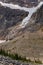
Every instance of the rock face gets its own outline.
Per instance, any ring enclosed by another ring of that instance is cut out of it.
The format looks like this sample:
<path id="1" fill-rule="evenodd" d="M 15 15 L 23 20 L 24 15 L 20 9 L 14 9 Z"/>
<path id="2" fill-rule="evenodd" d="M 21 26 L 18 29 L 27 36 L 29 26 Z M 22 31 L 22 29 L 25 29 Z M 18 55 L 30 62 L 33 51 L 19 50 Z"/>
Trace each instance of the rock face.
<path id="1" fill-rule="evenodd" d="M 28 14 L 28 13 L 23 11 L 12 9 L 5 7 L 7 8 L 3 7 L 0 7 L 0 29 L 12 27 L 11 26 L 18 24 L 17 23 L 22 21 Z"/>
<path id="2" fill-rule="evenodd" d="M 38 4 L 38 0 L 0 0 L 1 1 L 9 3 L 19 4 L 21 6 L 28 6 L 26 7 L 37 5 Z M 33 2 L 33 3 L 32 4 L 32 2 Z"/>
<path id="3" fill-rule="evenodd" d="M 18 10 L 12 9 L 5 7 L 0 6 L 0 37 L 4 35 L 4 31 L 6 35 L 5 29 L 6 30 L 11 27 L 14 26 L 15 26 L 19 23 L 21 23 L 24 18 L 28 15 L 28 12 Z M 8 32 L 7 31 L 7 33 L 8 33 Z"/>
<path id="4" fill-rule="evenodd" d="M 30 23 L 31 24 L 27 24 L 27 28 L 31 31 L 35 31 L 39 29 L 43 26 L 43 5 L 31 16 Z M 28 26 L 29 26 L 29 27 L 28 28 Z"/>
<path id="5" fill-rule="evenodd" d="M 11 58 L 3 56 L 0 55 L 0 65 L 40 65 L 40 64 L 28 62 L 29 63 L 25 62 L 24 62 L 16 60 L 12 60 Z M 42 64 L 41 63 L 41 65 L 42 65 Z"/>
<path id="6" fill-rule="evenodd" d="M 2 56 L 0 56 L 0 65 L 33 65 L 34 63 L 33 64 L 29 63 L 25 63 L 24 61 L 24 63 L 16 60 L 13 60 L 10 58 Z M 35 65 L 36 65 L 36 64 L 35 63 Z"/>
<path id="7" fill-rule="evenodd" d="M 36 24 L 37 23 L 43 24 L 43 4 L 37 11 L 34 15 L 33 13 L 33 16 L 32 16 Z"/>
<path id="8" fill-rule="evenodd" d="M 43 24 L 43 4 L 32 16 L 30 20 L 30 21 L 29 25 L 28 23 L 25 29 L 19 29 L 18 24 L 19 26 L 19 22 L 20 24 L 24 18 L 25 17 L 28 15 L 28 12 L 21 11 L 19 10 L 12 9 L 5 7 L 7 8 L 0 6 L 0 39 L 4 39 L 7 38 L 12 39 L 19 35 L 20 35 L 21 32 L 27 30 L 31 31 L 32 32 L 37 31 Z M 14 28 L 14 26 L 15 26 L 15 27 Z M 9 30 L 9 28 L 10 28 L 10 29 Z"/>

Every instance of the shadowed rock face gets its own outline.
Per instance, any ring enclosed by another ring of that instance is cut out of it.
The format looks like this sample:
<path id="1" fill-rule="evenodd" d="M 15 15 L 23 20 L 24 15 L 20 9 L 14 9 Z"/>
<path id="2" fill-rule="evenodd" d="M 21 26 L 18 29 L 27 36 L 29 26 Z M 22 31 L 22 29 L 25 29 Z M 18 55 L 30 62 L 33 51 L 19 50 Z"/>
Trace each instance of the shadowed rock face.
<path id="1" fill-rule="evenodd" d="M 28 14 L 28 13 L 23 11 L 12 9 L 5 7 L 7 8 L 3 7 L 0 7 L 0 29 L 5 29 L 15 25 L 19 22 L 21 22 Z"/>
<path id="2" fill-rule="evenodd" d="M 28 29 L 33 32 L 33 31 L 37 31 L 39 29 L 43 26 L 43 4 L 32 16 L 30 20 L 30 23 L 27 24 L 27 29 Z"/>
<path id="3" fill-rule="evenodd" d="M 43 26 L 43 5 L 32 16 L 29 23 L 26 25 L 26 27 L 22 29 L 20 28 L 19 30 L 19 27 L 17 26 L 17 28 L 14 28 L 13 30 L 10 30 L 10 32 L 8 34 L 9 35 L 9 40 L 10 38 L 14 38 L 14 37 L 20 36 L 21 34 L 25 34 L 26 31 L 29 33 L 29 31 L 32 33 L 33 32 L 34 33 L 34 32 L 37 32 L 38 30 L 40 30 L 41 27 Z M 13 33 L 14 30 L 16 33 Z M 10 36 L 10 34 L 13 36 Z M 12 31 L 12 33 L 10 33 Z M 17 28 L 18 28 L 18 29 Z M 27 34 L 27 33 L 26 33 Z"/>
<path id="4" fill-rule="evenodd" d="M 22 2 L 26 3 L 31 2 L 38 2 L 38 0 L 0 0 L 0 1 L 7 2 L 17 2 L 21 3 Z"/>
<path id="5" fill-rule="evenodd" d="M 24 32 L 28 30 L 29 33 L 29 31 L 33 32 L 39 30 L 40 28 L 43 24 L 43 4 L 32 16 L 30 20 L 30 23 L 28 23 L 25 29 L 20 29 L 22 28 L 19 29 L 18 25 L 15 25 L 20 23 L 18 22 L 21 22 L 24 18 L 25 17 L 29 14 L 28 13 L 23 11 L 11 9 L 10 8 L 0 7 L 0 37 L 4 37 L 2 39 L 6 38 L 7 35 L 7 39 L 9 35 L 9 39 L 12 39 L 17 36 L 20 35 L 21 31 L 23 34 L 23 30 Z M 17 27 L 15 27 L 12 26 L 16 26 Z M 12 28 L 10 27 L 14 27 L 13 28 Z M 12 29 L 9 29 L 10 28 Z M 10 37 L 10 35 L 11 35 L 11 36 Z"/>
<path id="6" fill-rule="evenodd" d="M 7 35 L 8 32 L 7 29 L 13 26 L 16 26 L 17 24 L 21 23 L 22 21 L 28 15 L 28 12 L 22 11 L 22 10 L 15 10 L 15 9 L 11 9 L 6 7 L 2 7 L 2 6 L 0 6 L 0 37 L 2 37 L 4 34 Z M 6 31 L 5 30 L 6 30 Z M 6 32 L 7 31 L 7 32 Z"/>
<path id="7" fill-rule="evenodd" d="M 4 2 L 17 4 L 21 6 L 27 6 L 25 7 L 33 6 L 38 4 L 38 0 L 0 0 L 0 1 Z M 33 2 L 35 3 L 30 3 Z"/>
<path id="8" fill-rule="evenodd" d="M 35 14 L 33 14 L 32 18 L 33 16 L 36 24 L 37 23 L 43 24 L 43 4 L 40 8 L 40 10 L 39 8 Z M 35 15 L 36 16 L 34 16 L 34 15 Z"/>

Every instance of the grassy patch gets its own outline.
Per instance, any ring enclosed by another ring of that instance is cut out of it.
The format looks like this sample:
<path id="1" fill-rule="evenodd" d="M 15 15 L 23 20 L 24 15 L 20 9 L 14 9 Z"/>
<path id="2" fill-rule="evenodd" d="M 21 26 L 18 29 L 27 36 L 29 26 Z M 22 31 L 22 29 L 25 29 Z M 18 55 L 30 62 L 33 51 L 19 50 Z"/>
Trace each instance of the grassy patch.
<path id="1" fill-rule="evenodd" d="M 12 43 L 16 43 L 18 40 L 19 39 L 12 41 Z"/>
<path id="2" fill-rule="evenodd" d="M 35 60 L 35 63 L 43 64 L 42 63 L 40 60 Z"/>
<path id="3" fill-rule="evenodd" d="M 24 62 L 24 61 L 28 62 L 32 62 L 29 58 L 27 61 L 27 59 L 22 57 L 17 54 L 11 54 L 7 52 L 6 51 L 1 49 L 0 51 L 0 55 L 7 56 L 15 60 L 20 60 Z M 36 61 L 35 59 L 35 63 L 42 64 L 42 62 L 40 60 Z"/>

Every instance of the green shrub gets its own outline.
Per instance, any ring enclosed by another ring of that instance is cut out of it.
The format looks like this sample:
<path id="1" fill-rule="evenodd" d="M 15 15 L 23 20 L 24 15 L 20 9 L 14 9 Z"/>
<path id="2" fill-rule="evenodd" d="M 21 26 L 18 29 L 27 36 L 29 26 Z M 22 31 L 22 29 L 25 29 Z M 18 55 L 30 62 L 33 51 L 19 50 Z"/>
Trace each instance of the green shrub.
<path id="1" fill-rule="evenodd" d="M 43 63 L 39 60 L 35 60 L 35 63 L 41 64 Z"/>
<path id="2" fill-rule="evenodd" d="M 20 60 L 24 62 L 24 61 L 28 62 L 32 62 L 29 58 L 27 61 L 27 59 L 22 57 L 17 54 L 11 54 L 7 52 L 4 50 L 0 49 L 0 55 L 7 56 L 15 60 Z M 37 61 L 36 59 L 35 62 L 36 63 L 42 64 L 43 63 L 39 60 Z"/>

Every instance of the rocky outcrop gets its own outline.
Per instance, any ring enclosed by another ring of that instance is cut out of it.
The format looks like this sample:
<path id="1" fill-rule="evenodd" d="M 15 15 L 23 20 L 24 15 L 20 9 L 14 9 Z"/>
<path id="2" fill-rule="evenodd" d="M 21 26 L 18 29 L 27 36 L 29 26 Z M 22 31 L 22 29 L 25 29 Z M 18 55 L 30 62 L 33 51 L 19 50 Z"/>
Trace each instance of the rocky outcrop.
<path id="1" fill-rule="evenodd" d="M 33 65 L 34 63 L 33 64 L 25 62 L 23 62 L 16 60 L 12 60 L 11 58 L 5 57 L 0 55 L 0 65 Z M 35 63 L 35 65 L 36 65 L 36 64 Z"/>
<path id="2" fill-rule="evenodd" d="M 43 4 L 32 16 L 32 19 L 36 22 L 34 23 L 38 23 L 43 24 Z"/>
<path id="3" fill-rule="evenodd" d="M 7 29 L 13 26 L 15 26 L 20 23 L 21 23 L 24 18 L 28 15 L 28 12 L 23 11 L 19 10 L 11 9 L 7 7 L 0 6 L 0 37 L 4 35 L 5 33 L 5 36 L 8 32 L 8 30 Z M 5 31 L 6 29 L 7 33 Z"/>
<path id="4" fill-rule="evenodd" d="M 38 0 L 0 0 L 0 1 L 8 3 L 12 3 L 17 4 L 21 6 L 29 7 L 34 6 L 38 4 Z M 33 3 L 32 4 L 32 2 L 33 2 Z"/>
<path id="5" fill-rule="evenodd" d="M 12 39 L 19 35 L 20 35 L 20 33 L 26 30 L 33 32 L 39 30 L 37 29 L 41 29 L 40 28 L 43 24 L 43 5 L 31 16 L 30 23 L 28 23 L 26 27 L 23 29 L 22 29 L 18 26 L 20 22 L 21 23 L 25 16 L 26 17 L 28 14 L 28 12 L 23 11 L 19 10 L 11 9 L 7 7 L 4 7 L 0 6 L 0 39 L 4 39 L 9 38 L 7 39 Z M 14 28 L 14 26 L 15 26 L 15 27 Z M 9 28 L 10 28 L 10 29 L 9 30 Z M 20 28 L 20 29 L 19 30 L 19 28 Z M 11 35 L 11 36 L 10 37 L 10 35 Z"/>
<path id="6" fill-rule="evenodd" d="M 30 23 L 27 24 L 25 28 L 21 29 L 18 25 L 8 30 L 5 31 L 7 32 L 4 32 L 2 36 L 5 34 L 5 38 L 10 39 L 12 39 L 16 37 L 22 33 L 28 30 L 28 32 L 31 31 L 29 32 L 34 32 L 39 30 L 43 25 L 43 5 L 34 13 L 33 13 L 32 17 L 31 15 Z M 16 20 L 15 19 L 15 21 L 16 21 Z M 2 34 L 2 33 L 1 32 L 1 34 Z M 11 36 L 10 37 L 10 35 L 11 35 Z"/>
<path id="7" fill-rule="evenodd" d="M 28 14 L 28 13 L 23 11 L 12 9 L 5 7 L 7 8 L 3 7 L 0 7 L 0 29 L 5 29 L 6 27 L 6 29 L 10 27 L 15 25 L 23 20 Z"/>
<path id="8" fill-rule="evenodd" d="M 33 13 L 32 17 L 31 15 L 30 23 L 27 24 L 27 29 L 33 32 L 34 31 L 36 31 L 40 29 L 43 25 L 43 5 L 34 13 Z"/>

